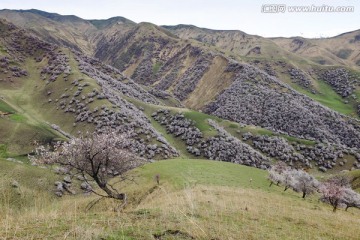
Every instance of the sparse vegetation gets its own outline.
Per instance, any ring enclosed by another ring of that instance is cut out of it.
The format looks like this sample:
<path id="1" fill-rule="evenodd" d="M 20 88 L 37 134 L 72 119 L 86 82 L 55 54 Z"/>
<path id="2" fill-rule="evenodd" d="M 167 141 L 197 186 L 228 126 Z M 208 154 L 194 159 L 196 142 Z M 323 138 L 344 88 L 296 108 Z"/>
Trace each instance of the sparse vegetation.
<path id="1" fill-rule="evenodd" d="M 337 52 L 336 56 L 338 56 L 340 58 L 344 59 L 348 59 L 348 57 L 352 54 L 353 50 L 349 49 L 341 49 Z"/>

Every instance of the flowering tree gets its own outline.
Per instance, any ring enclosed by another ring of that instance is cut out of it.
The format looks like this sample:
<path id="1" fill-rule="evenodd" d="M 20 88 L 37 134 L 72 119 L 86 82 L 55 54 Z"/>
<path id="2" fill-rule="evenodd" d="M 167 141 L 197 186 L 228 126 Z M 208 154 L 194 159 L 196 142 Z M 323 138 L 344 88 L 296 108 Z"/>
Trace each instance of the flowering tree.
<path id="1" fill-rule="evenodd" d="M 293 178 L 294 180 L 292 186 L 293 190 L 297 192 L 302 192 L 302 198 L 304 198 L 308 195 L 314 193 L 317 189 L 319 185 L 318 181 L 315 178 L 304 171 L 302 170 L 296 170 L 298 171 L 293 171 Z"/>
<path id="2" fill-rule="evenodd" d="M 347 209 L 351 207 L 355 207 L 360 209 L 360 194 L 349 188 L 347 188 L 344 190 L 344 194 L 340 202 L 346 206 L 345 211 L 347 211 Z"/>
<path id="3" fill-rule="evenodd" d="M 284 190 L 285 191 L 291 187 L 294 186 L 295 182 L 294 176 L 296 175 L 296 171 L 298 170 L 291 169 L 289 168 L 282 173 L 281 184 L 285 187 Z"/>
<path id="4" fill-rule="evenodd" d="M 322 194 L 321 200 L 329 203 L 333 208 L 333 212 L 335 212 L 336 211 L 344 196 L 345 192 L 345 188 L 346 187 L 342 186 L 335 181 L 333 181 L 330 179 L 322 184 L 320 187 L 320 191 Z"/>
<path id="5" fill-rule="evenodd" d="M 144 159 L 137 156 L 128 150 L 131 146 L 132 142 L 128 136 L 107 130 L 102 133 L 87 133 L 79 137 L 70 139 L 68 142 L 59 142 L 55 144 L 53 151 L 49 151 L 46 147 L 41 146 L 36 149 L 36 156 L 32 157 L 32 161 L 38 164 L 60 165 L 68 169 L 71 173 L 82 175 L 86 182 L 89 176 L 98 186 L 102 191 L 91 190 L 96 194 L 104 198 L 111 198 L 124 201 L 126 204 L 126 194 L 118 191 L 114 186 L 114 183 L 110 183 L 111 179 L 118 177 L 120 181 L 127 180 L 125 173 L 130 170 L 144 163 Z"/>
<path id="6" fill-rule="evenodd" d="M 288 168 L 288 166 L 283 162 L 279 161 L 275 164 L 268 170 L 269 174 L 268 178 L 270 182 L 270 186 L 272 186 L 274 184 L 278 185 L 282 182 L 284 177 L 283 176 L 283 172 L 287 170 Z"/>
<path id="7" fill-rule="evenodd" d="M 269 188 L 270 187 L 274 184 L 279 185 L 279 184 L 282 180 L 282 175 L 277 172 L 272 168 L 268 170 L 269 176 L 268 174 L 268 179 L 270 182 Z"/>
<path id="8" fill-rule="evenodd" d="M 329 179 L 322 184 L 320 188 L 320 192 L 322 193 L 321 200 L 330 204 L 333 206 L 334 213 L 340 205 L 345 205 L 345 210 L 351 207 L 355 207 L 360 208 L 360 194 L 351 189 L 350 180 L 347 176 L 336 176 Z"/>

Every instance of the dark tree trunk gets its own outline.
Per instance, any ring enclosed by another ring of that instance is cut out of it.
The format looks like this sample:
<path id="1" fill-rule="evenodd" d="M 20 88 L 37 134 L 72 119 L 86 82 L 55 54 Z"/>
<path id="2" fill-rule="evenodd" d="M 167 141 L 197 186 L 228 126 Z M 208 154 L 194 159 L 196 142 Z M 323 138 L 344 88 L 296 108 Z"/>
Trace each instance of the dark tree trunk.
<path id="1" fill-rule="evenodd" d="M 289 186 L 285 186 L 284 192 L 285 191 L 289 188 Z"/>
<path id="2" fill-rule="evenodd" d="M 345 209 L 346 212 L 350 206 L 347 205 Z"/>
<path id="3" fill-rule="evenodd" d="M 272 183 L 271 181 L 269 186 L 270 188 L 273 184 L 273 181 Z"/>
<path id="4" fill-rule="evenodd" d="M 108 196 L 110 198 L 121 200 L 124 200 L 126 196 L 124 193 L 118 193 L 114 191 L 109 188 L 108 189 L 107 183 L 102 182 L 97 176 L 93 176 L 93 178 L 97 184 Z"/>
<path id="5" fill-rule="evenodd" d="M 306 196 L 306 192 L 303 192 L 302 198 L 305 198 Z"/>
<path id="6" fill-rule="evenodd" d="M 337 209 L 337 205 L 334 205 L 333 208 L 333 212 L 336 212 Z"/>

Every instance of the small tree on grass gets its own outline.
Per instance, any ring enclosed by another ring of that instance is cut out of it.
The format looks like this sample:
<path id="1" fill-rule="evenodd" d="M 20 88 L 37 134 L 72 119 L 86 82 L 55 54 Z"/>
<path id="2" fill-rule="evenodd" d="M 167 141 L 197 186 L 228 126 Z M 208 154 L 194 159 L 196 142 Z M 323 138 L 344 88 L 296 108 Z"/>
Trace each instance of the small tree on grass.
<path id="1" fill-rule="evenodd" d="M 283 172 L 287 170 L 288 170 L 288 166 L 283 162 L 279 161 L 275 164 L 268 170 L 269 174 L 268 178 L 270 182 L 270 185 L 268 186 L 272 186 L 274 184 L 276 184 L 278 186 L 283 180 Z"/>
<path id="2" fill-rule="evenodd" d="M 268 174 L 268 179 L 270 182 L 269 188 L 270 187 L 274 184 L 276 184 L 278 186 L 282 180 L 282 175 L 277 172 L 273 169 L 272 168 L 268 170 L 269 176 Z"/>
<path id="3" fill-rule="evenodd" d="M 360 210 L 360 194 L 356 192 L 350 188 L 346 188 L 344 191 L 344 194 L 342 199 L 340 200 L 342 204 L 346 205 L 345 210 L 346 211 L 351 207 L 359 208 Z"/>
<path id="4" fill-rule="evenodd" d="M 284 187 L 284 191 L 285 191 L 293 186 L 294 186 L 295 182 L 294 175 L 295 177 L 296 173 L 297 170 L 292 169 L 288 168 L 290 169 L 285 170 L 282 175 L 281 181 L 281 185 L 285 186 Z"/>
<path id="5" fill-rule="evenodd" d="M 330 204 L 333 208 L 334 213 L 340 205 L 345 205 L 345 210 L 351 207 L 355 207 L 360 208 L 360 194 L 351 189 L 350 180 L 347 176 L 336 176 L 329 179 L 322 184 L 320 188 L 322 195 L 320 199 L 325 202 Z"/>
<path id="6" fill-rule="evenodd" d="M 90 208 L 101 199 L 106 198 L 110 198 L 124 201 L 126 205 L 126 194 L 117 190 L 114 186 L 115 183 L 110 184 L 110 180 L 117 177 L 119 181 L 124 181 L 128 179 L 124 173 L 144 163 L 144 159 L 141 158 L 129 151 L 132 143 L 128 136 L 107 130 L 103 133 L 87 133 L 79 137 L 70 139 L 68 142 L 59 142 L 55 144 L 53 151 L 49 151 L 46 147 L 41 146 L 36 149 L 36 155 L 32 159 L 35 163 L 40 164 L 59 165 L 64 167 L 74 174 L 81 174 L 86 181 L 90 177 L 98 186 L 103 192 L 92 190 L 92 192 L 101 197 L 91 204 Z"/>
<path id="7" fill-rule="evenodd" d="M 345 191 L 345 187 L 343 186 L 342 186 L 335 181 L 331 181 L 331 179 L 322 184 L 320 187 L 320 191 L 322 194 L 321 200 L 325 202 L 328 202 L 333 208 L 333 212 L 335 212 L 340 204 L 342 199 L 343 199 Z"/>
<path id="8" fill-rule="evenodd" d="M 315 178 L 304 171 L 302 170 L 296 170 L 298 171 L 293 171 L 293 182 L 292 187 L 294 191 L 298 192 L 302 192 L 302 198 L 305 198 L 306 196 L 311 194 L 315 192 L 318 188 L 319 184 L 317 180 Z"/>

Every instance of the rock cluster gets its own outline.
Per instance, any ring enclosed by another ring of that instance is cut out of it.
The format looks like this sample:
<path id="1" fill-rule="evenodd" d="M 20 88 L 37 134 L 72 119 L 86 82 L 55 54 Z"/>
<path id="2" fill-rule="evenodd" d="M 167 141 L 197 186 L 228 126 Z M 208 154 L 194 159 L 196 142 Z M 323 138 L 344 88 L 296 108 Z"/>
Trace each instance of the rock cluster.
<path id="1" fill-rule="evenodd" d="M 154 96 L 161 99 L 165 100 L 169 98 L 171 95 L 168 93 L 164 91 L 158 89 L 152 88 L 148 91 L 148 92 Z"/>
<path id="2" fill-rule="evenodd" d="M 18 78 L 23 76 L 27 76 L 28 75 L 27 71 L 22 69 L 14 64 L 14 58 L 6 56 L 1 56 L 0 54 L 0 73 L 2 73 L 6 76 L 5 79 L 1 79 L 1 81 L 8 81 L 13 82 L 12 77 Z"/>
<path id="3" fill-rule="evenodd" d="M 86 178 L 81 175 L 75 175 L 69 172 L 66 168 L 62 167 L 58 167 L 54 169 L 54 170 L 56 174 L 64 176 L 62 180 L 63 181 L 57 181 L 54 183 L 55 187 L 55 195 L 59 197 L 61 197 L 65 194 L 67 193 L 73 195 L 77 192 L 73 189 L 80 188 L 77 190 L 81 190 L 84 194 L 88 194 L 92 192 L 92 187 L 90 183 Z"/>
<path id="4" fill-rule="evenodd" d="M 294 147 L 287 142 L 284 138 L 273 136 L 272 137 L 264 135 L 256 135 L 251 138 L 252 142 L 252 146 L 256 149 L 258 149 L 265 154 L 272 158 L 283 161 L 291 165 L 295 164 L 300 163 L 299 165 L 304 165 L 310 168 L 310 161 L 300 154 L 295 151 Z"/>
<path id="5" fill-rule="evenodd" d="M 255 60 L 249 63 L 252 65 L 256 65 L 254 66 L 258 67 L 264 71 L 271 76 L 275 76 L 276 77 L 278 76 L 276 72 L 272 66 L 271 63 L 264 61 L 266 62 L 262 61 L 261 61 L 257 59 L 258 60 Z"/>
<path id="6" fill-rule="evenodd" d="M 79 64 L 79 70 L 83 73 L 96 80 L 100 86 L 110 87 L 126 96 L 137 99 L 145 103 L 160 104 L 160 102 L 152 95 L 132 80 L 126 77 L 118 70 L 108 65 L 101 63 L 99 60 L 88 57 L 74 50 L 74 53 Z"/>
<path id="7" fill-rule="evenodd" d="M 268 158 L 255 150 L 252 147 L 236 138 L 231 135 L 219 126 L 218 126 L 216 122 L 209 120 L 209 124 L 215 128 L 218 131 L 218 135 L 203 141 L 199 144 L 199 149 L 204 152 L 204 156 L 210 159 L 227 161 L 231 162 L 264 169 L 266 169 L 270 166 L 270 162 Z"/>
<path id="8" fill-rule="evenodd" d="M 321 142 L 329 142 L 350 147 L 360 147 L 360 125 L 358 121 L 341 115 L 315 102 L 306 96 L 299 93 L 292 89 L 275 78 L 251 66 L 234 62 L 230 62 L 226 71 L 236 72 L 235 81 L 212 102 L 205 106 L 204 111 L 222 118 L 245 124 L 259 126 L 263 127 L 275 132 L 283 133 L 300 138 L 312 140 L 317 140 Z"/>
<path id="9" fill-rule="evenodd" d="M 220 127 L 213 121 L 209 120 L 210 124 L 219 132 L 216 136 L 205 139 L 199 129 L 195 127 L 195 123 L 189 119 L 185 118 L 183 114 L 171 114 L 169 110 L 158 110 L 152 114 L 152 117 L 161 124 L 165 126 L 168 133 L 170 133 L 184 141 L 187 147 L 188 152 L 196 156 L 202 156 L 208 159 L 226 161 L 265 169 L 269 167 L 270 164 L 269 159 L 253 149 L 248 145 L 233 137 Z"/>
<path id="10" fill-rule="evenodd" d="M 72 180 L 70 176 L 68 175 L 64 177 L 63 181 L 56 181 L 54 184 L 56 188 L 55 191 L 55 195 L 59 196 L 57 197 L 62 197 L 66 192 L 73 195 L 77 193 L 72 189 Z"/>
<path id="11" fill-rule="evenodd" d="M 171 115 L 169 110 L 158 110 L 152 114 L 152 117 L 162 125 L 165 125 L 167 132 L 172 134 L 176 137 L 180 137 L 184 141 L 185 141 L 188 146 L 192 146 L 200 142 L 203 136 L 200 130 L 194 126 L 194 122 L 186 118 L 185 118 L 183 114 L 179 114 Z"/>
<path id="12" fill-rule="evenodd" d="M 48 60 L 48 65 L 44 66 L 41 72 L 41 77 L 43 80 L 47 80 L 47 84 L 50 82 L 56 81 L 59 76 L 63 74 L 64 80 L 67 81 L 67 77 L 71 72 L 71 68 L 69 64 L 69 59 L 66 54 L 65 54 L 60 50 L 56 51 L 49 51 L 47 56 Z"/>
<path id="13" fill-rule="evenodd" d="M 80 110 L 76 118 L 77 121 L 86 121 L 95 124 L 98 131 L 106 127 L 110 127 L 130 134 L 134 140 L 132 150 L 142 156 L 150 159 L 156 157 L 166 158 L 173 157 L 178 155 L 177 151 L 166 141 L 164 137 L 155 130 L 148 119 L 141 110 L 118 94 L 120 93 L 147 103 L 159 104 L 158 100 L 130 79 L 125 78 L 119 71 L 109 66 L 105 65 L 94 59 L 84 56 L 78 52 L 74 51 L 77 60 L 79 64 L 79 68 L 83 73 L 96 80 L 101 87 L 101 91 L 93 90 L 91 97 L 101 99 L 105 98 L 113 104 L 113 110 L 106 106 L 91 110 L 80 104 Z M 80 101 L 81 100 L 75 100 L 75 104 Z M 111 76 L 117 76 L 116 80 Z"/>
<path id="14" fill-rule="evenodd" d="M 358 77 L 353 76 L 349 71 L 343 68 L 336 68 L 328 70 L 327 70 L 320 74 L 320 78 L 332 86 L 332 87 L 337 93 L 343 97 L 346 97 L 352 94 L 354 90 L 356 85 L 359 85 L 360 81 Z"/>
<path id="15" fill-rule="evenodd" d="M 360 158 L 359 150 L 355 149 L 350 149 L 343 146 L 328 143 L 328 144 L 317 143 L 313 145 L 307 145 L 295 143 L 290 143 L 284 138 L 277 136 L 253 135 L 249 133 L 244 133 L 242 137 L 244 141 L 249 141 L 249 144 L 263 153 L 270 157 L 287 163 L 288 165 L 293 166 L 310 167 L 317 166 L 320 170 L 325 171 L 336 166 L 343 166 L 346 162 L 345 155 L 352 155 L 356 158 L 358 155 Z M 357 169 L 360 162 L 358 159 L 353 166 Z"/>
<path id="16" fill-rule="evenodd" d="M 306 76 L 300 69 L 293 68 L 289 68 L 291 69 L 288 69 L 288 72 L 292 81 L 305 88 L 309 88 L 311 86 L 311 82 Z"/>

